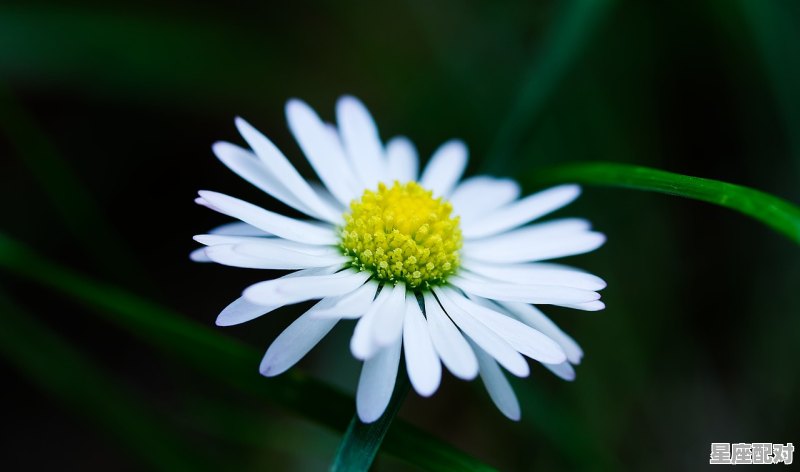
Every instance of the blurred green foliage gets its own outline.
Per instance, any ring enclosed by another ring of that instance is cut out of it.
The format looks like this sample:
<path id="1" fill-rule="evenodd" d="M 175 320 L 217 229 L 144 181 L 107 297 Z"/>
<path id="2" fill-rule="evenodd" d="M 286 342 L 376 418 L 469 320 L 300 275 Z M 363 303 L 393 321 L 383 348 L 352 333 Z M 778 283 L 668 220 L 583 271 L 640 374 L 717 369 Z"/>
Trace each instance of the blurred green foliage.
<path id="1" fill-rule="evenodd" d="M 791 202 L 800 202 L 800 40 L 800 7 L 792 0 L 712 0 L 658 3 L 588 0 L 532 2 L 338 2 L 246 3 L 232 7 L 213 2 L 83 2 L 67 4 L 49 1 L 5 2 L 0 7 L 0 185 L 3 189 L 2 261 L 3 371 L 12 381 L 3 391 L 15 408 L 5 423 L 4 460 L 11 469 L 72 465 L 83 469 L 200 468 L 317 470 L 327 468 L 337 449 L 331 430 L 344 431 L 353 405 L 341 391 L 354 388 L 358 365 L 346 352 L 350 325 L 336 331 L 295 371 L 274 380 L 257 375 L 258 355 L 297 311 L 288 310 L 224 332 L 211 326 L 219 308 L 264 274 L 193 265 L 186 260 L 192 236 L 223 220 L 190 207 L 194 190 L 208 186 L 270 206 L 276 204 L 228 173 L 213 158 L 207 145 L 218 139 L 236 139 L 230 118 L 241 113 L 264 131 L 309 175 L 279 113 L 287 97 L 300 96 L 330 119 L 334 100 L 342 93 L 358 94 L 374 112 L 384 137 L 408 134 L 426 155 L 451 135 L 466 139 L 472 153 L 470 171 L 484 169 L 534 183 L 548 178 L 537 170 L 570 163 L 607 161 L 655 168 L 758 188 Z M 521 423 L 510 423 L 496 412 L 480 386 L 447 379 L 432 400 L 410 396 L 385 441 L 376 469 L 480 467 L 482 462 L 503 470 L 600 469 L 693 469 L 706 462 L 710 441 L 791 441 L 798 433 L 798 358 L 800 258 L 795 243 L 730 212 L 686 200 L 609 188 L 586 188 L 584 198 L 561 213 L 586 216 L 610 238 L 605 249 L 574 261 L 608 280 L 605 312 L 587 314 L 547 310 L 583 346 L 586 356 L 574 383 L 565 383 L 534 367 L 531 378 L 512 380 L 524 410 Z M 619 184 L 615 177 L 561 173 L 586 182 Z M 770 215 L 755 208 L 750 214 L 765 221 Z M 185 318 L 162 306 L 178 306 Z"/>

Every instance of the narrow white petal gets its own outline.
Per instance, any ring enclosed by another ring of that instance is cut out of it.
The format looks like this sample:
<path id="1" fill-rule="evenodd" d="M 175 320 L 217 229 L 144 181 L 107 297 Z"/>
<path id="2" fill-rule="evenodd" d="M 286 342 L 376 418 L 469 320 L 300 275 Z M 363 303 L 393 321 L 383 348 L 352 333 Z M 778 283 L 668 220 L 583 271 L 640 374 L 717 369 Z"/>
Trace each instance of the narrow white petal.
<path id="1" fill-rule="evenodd" d="M 411 141 L 404 137 L 395 137 L 388 142 L 386 148 L 387 161 L 389 176 L 390 180 L 396 180 L 402 183 L 412 181 L 416 181 L 418 174 L 419 159 L 416 149 Z"/>
<path id="2" fill-rule="evenodd" d="M 192 251 L 189 255 L 190 260 L 197 262 L 214 262 L 205 254 L 205 248 L 199 248 Z"/>
<path id="3" fill-rule="evenodd" d="M 537 285 L 555 285 L 571 287 L 594 291 L 604 289 L 607 285 L 601 278 L 585 272 L 567 267 L 560 268 L 540 263 L 516 264 L 493 264 L 481 261 L 476 261 L 465 258 L 462 262 L 462 267 L 472 272 L 495 280 L 515 283 Z"/>
<path id="4" fill-rule="evenodd" d="M 386 164 L 383 153 L 383 149 L 375 123 L 365 106 L 357 99 L 351 96 L 343 96 L 337 103 L 336 113 L 341 139 L 353 168 L 360 179 L 364 187 L 371 189 L 377 188 L 378 182 L 385 181 L 387 174 Z"/>
<path id="5" fill-rule="evenodd" d="M 234 245 L 228 244 L 219 244 L 207 247 L 205 252 L 208 258 L 214 262 L 224 265 L 233 267 L 255 269 L 266 269 L 281 270 L 285 264 L 277 264 L 273 261 L 267 261 L 239 254 L 234 251 Z M 287 271 L 292 268 L 286 268 Z"/>
<path id="6" fill-rule="evenodd" d="M 507 301 L 517 301 L 526 303 L 545 304 L 572 303 L 583 303 L 598 300 L 600 295 L 592 291 L 568 287 L 541 285 L 527 285 L 496 282 L 470 280 L 463 277 L 452 277 L 451 283 L 468 293 L 474 294 L 486 298 Z"/>
<path id="7" fill-rule="evenodd" d="M 336 244 L 337 238 L 332 230 L 284 216 L 264 209 L 250 203 L 220 193 L 208 191 L 200 191 L 199 193 L 204 200 L 210 203 L 215 210 L 227 215 L 238 219 L 253 226 L 280 237 L 309 244 L 318 244 L 327 245 Z"/>
<path id="8" fill-rule="evenodd" d="M 446 290 L 447 297 L 467 313 L 482 323 L 511 345 L 515 350 L 528 357 L 543 363 L 555 364 L 563 362 L 567 359 L 564 349 L 546 333 L 529 326 L 506 314 L 498 312 L 498 307 L 490 308 L 484 305 L 480 305 L 451 290 Z"/>
<path id="9" fill-rule="evenodd" d="M 466 380 L 470 380 L 476 377 L 478 373 L 478 365 L 475 354 L 462 334 L 444 312 L 438 302 L 432 294 L 426 293 L 424 297 L 427 320 L 432 342 L 443 363 L 454 376 Z"/>
<path id="10" fill-rule="evenodd" d="M 245 289 L 243 296 L 253 303 L 272 304 L 289 304 L 332 296 L 344 295 L 351 292 L 361 286 L 370 277 L 368 273 L 346 270 L 335 274 L 293 278 L 281 278 L 257 283 Z"/>
<path id="11" fill-rule="evenodd" d="M 217 326 L 230 326 L 246 322 L 263 315 L 283 306 L 284 304 L 280 303 L 267 305 L 254 303 L 242 297 L 240 297 L 225 308 L 217 317 L 216 322 Z M 309 269 L 299 270 L 283 276 L 279 279 L 287 279 L 332 273 L 333 268 L 315 269 Z"/>
<path id="12" fill-rule="evenodd" d="M 302 243 L 286 239 L 275 237 L 233 236 L 213 234 L 206 234 L 204 235 L 195 235 L 193 239 L 202 244 L 209 246 L 220 245 L 244 245 L 269 248 L 279 248 L 311 255 L 328 256 L 341 253 L 332 246 L 316 245 Z"/>
<path id="13" fill-rule="evenodd" d="M 581 310 L 586 311 L 600 311 L 605 309 L 605 304 L 599 300 L 583 303 L 562 303 L 556 304 L 559 306 Z"/>
<path id="14" fill-rule="evenodd" d="M 462 230 L 465 238 L 480 238 L 503 232 L 515 228 L 567 205 L 578 197 L 580 193 L 580 186 L 569 184 L 551 188 L 529 196 L 507 206 L 486 216 L 463 225 Z"/>
<path id="15" fill-rule="evenodd" d="M 328 253 L 322 254 L 300 250 L 291 249 L 280 244 L 264 244 L 268 241 L 256 242 L 238 244 L 233 247 L 233 251 L 246 257 L 250 257 L 258 260 L 262 263 L 271 265 L 275 269 L 288 270 L 305 268 L 310 267 L 325 267 L 338 264 L 343 265 L 350 259 L 337 253 L 332 247 Z"/>
<path id="16" fill-rule="evenodd" d="M 343 296 L 330 299 L 332 303 L 326 304 L 318 304 L 312 310 L 312 316 L 322 318 L 358 318 L 365 314 L 371 305 L 375 297 L 379 284 L 374 281 L 369 281 L 349 294 Z"/>
<path id="17" fill-rule="evenodd" d="M 433 394 L 438 388 L 440 384 L 442 371 L 440 361 L 437 355 L 430 336 L 428 325 L 420 309 L 419 304 L 414 294 L 408 293 L 405 300 L 406 310 L 403 328 L 403 343 L 407 370 L 411 384 L 420 395 L 427 397 Z"/>
<path id="18" fill-rule="evenodd" d="M 381 348 L 394 343 L 402 335 L 403 319 L 406 311 L 405 300 L 406 291 L 404 283 L 398 283 L 395 287 L 391 288 L 390 296 L 375 320 L 372 327 L 373 333 L 373 338 L 376 345 Z"/>
<path id="19" fill-rule="evenodd" d="M 316 195 L 308 184 L 276 146 L 265 136 L 239 116 L 235 121 L 238 130 L 259 158 L 269 172 L 280 182 L 298 199 L 309 208 L 318 214 L 320 218 L 332 222 L 338 222 L 340 216 L 338 212 L 323 201 Z"/>
<path id="20" fill-rule="evenodd" d="M 212 147 L 214 154 L 230 169 L 241 177 L 268 194 L 287 205 L 311 216 L 322 219 L 324 215 L 307 205 L 293 193 L 277 178 L 269 170 L 252 152 L 228 142 L 217 142 Z"/>
<path id="21" fill-rule="evenodd" d="M 293 99 L 286 104 L 286 113 L 289 126 L 298 143 L 317 174 L 330 192 L 342 205 L 348 205 L 350 201 L 358 196 L 359 185 L 356 181 L 352 168 L 339 143 L 335 142 L 327 131 L 327 126 L 307 104 L 299 100 Z"/>
<path id="22" fill-rule="evenodd" d="M 230 326 L 240 324 L 251 320 L 261 316 L 283 306 L 279 304 L 267 305 L 256 304 L 249 301 L 242 297 L 240 297 L 226 307 L 218 316 L 216 322 L 216 326 Z"/>
<path id="23" fill-rule="evenodd" d="M 528 304 L 512 302 L 497 302 L 497 303 L 522 322 L 543 333 L 559 344 L 563 349 L 567 356 L 568 361 L 574 364 L 578 364 L 583 356 L 583 351 L 574 339 L 568 335 L 563 331 L 543 313 L 536 307 Z"/>
<path id="24" fill-rule="evenodd" d="M 205 252 L 206 257 L 212 261 L 225 265 L 236 267 L 260 269 L 285 270 L 293 270 L 314 267 L 326 267 L 344 264 L 349 260 L 330 247 L 308 245 L 278 238 L 264 238 L 214 235 L 198 235 L 193 238 L 201 243 L 209 245 Z"/>
<path id="25" fill-rule="evenodd" d="M 570 381 L 574 381 L 576 377 L 576 373 L 573 367 L 569 362 L 565 361 L 565 362 L 558 364 L 543 364 L 546 368 L 559 377 L 564 380 Z"/>
<path id="26" fill-rule="evenodd" d="M 515 200 L 520 195 L 520 186 L 511 179 L 498 179 L 486 176 L 475 176 L 466 179 L 458 185 L 449 199 L 454 209 L 454 214 L 461 217 L 462 224 L 467 224 Z"/>
<path id="27" fill-rule="evenodd" d="M 504 237 L 491 238 L 485 242 L 466 242 L 463 249 L 465 257 L 496 263 L 513 263 L 537 261 L 559 258 L 591 252 L 603 245 L 606 240 L 605 234 L 596 232 L 586 231 L 558 238 L 550 238 L 530 241 L 526 244 L 509 244 Z"/>
<path id="28" fill-rule="evenodd" d="M 425 188 L 433 191 L 434 196 L 439 197 L 448 197 L 465 170 L 467 162 L 467 147 L 462 141 L 456 140 L 452 140 L 441 145 L 433 155 L 422 174 L 420 180 L 420 184 Z"/>
<path id="29" fill-rule="evenodd" d="M 350 347 L 353 356 L 360 360 L 364 360 L 369 358 L 376 354 L 378 347 L 375 343 L 372 335 L 374 322 L 382 310 L 391 293 L 391 289 L 385 286 L 370 305 L 368 309 L 357 323 L 351 338 Z"/>
<path id="30" fill-rule="evenodd" d="M 475 349 L 480 367 L 480 375 L 490 397 L 502 414 L 512 420 L 517 421 L 521 418 L 521 409 L 517 398 L 510 384 L 497 363 L 490 355 L 475 345 Z"/>
<path id="31" fill-rule="evenodd" d="M 401 339 L 398 338 L 395 343 L 382 349 L 373 357 L 365 361 L 361 373 L 357 390 L 356 399 L 357 412 L 361 421 L 365 423 L 371 423 L 380 418 L 388 405 L 394 389 L 399 365 L 401 346 Z"/>
<path id="32" fill-rule="evenodd" d="M 451 300 L 446 290 L 436 289 L 435 292 L 445 311 L 459 328 L 475 343 L 494 357 L 500 364 L 516 376 L 523 377 L 529 375 L 529 366 L 520 353 L 498 335 Z"/>
<path id="33" fill-rule="evenodd" d="M 235 236 L 251 236 L 255 237 L 264 236 L 270 236 L 270 234 L 260 229 L 243 222 L 236 221 L 236 222 L 227 223 L 214 228 L 209 231 L 209 234 Z"/>
<path id="34" fill-rule="evenodd" d="M 348 205 L 343 203 L 336 198 L 324 185 L 318 182 L 308 182 L 313 191 L 317 194 L 320 199 L 324 201 L 332 208 L 336 209 L 341 215 L 348 206 Z"/>
<path id="35" fill-rule="evenodd" d="M 265 376 L 270 377 L 276 376 L 284 372 L 294 365 L 308 353 L 324 336 L 328 334 L 338 321 L 337 319 L 318 319 L 311 317 L 307 311 L 299 317 L 282 332 L 269 347 L 260 365 L 260 373 Z"/>

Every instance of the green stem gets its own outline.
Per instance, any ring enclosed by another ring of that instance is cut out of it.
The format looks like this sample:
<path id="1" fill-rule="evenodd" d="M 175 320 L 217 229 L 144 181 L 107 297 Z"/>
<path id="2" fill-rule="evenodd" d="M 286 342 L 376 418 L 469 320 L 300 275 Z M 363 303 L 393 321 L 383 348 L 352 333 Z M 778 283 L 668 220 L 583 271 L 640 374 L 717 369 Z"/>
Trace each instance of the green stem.
<path id="1" fill-rule="evenodd" d="M 369 470 L 382 443 L 410 388 L 410 384 L 407 375 L 402 372 L 398 376 L 395 390 L 384 414 L 374 423 L 366 424 L 360 421 L 356 413 L 352 419 L 345 433 L 331 467 L 331 472 L 357 472 Z"/>

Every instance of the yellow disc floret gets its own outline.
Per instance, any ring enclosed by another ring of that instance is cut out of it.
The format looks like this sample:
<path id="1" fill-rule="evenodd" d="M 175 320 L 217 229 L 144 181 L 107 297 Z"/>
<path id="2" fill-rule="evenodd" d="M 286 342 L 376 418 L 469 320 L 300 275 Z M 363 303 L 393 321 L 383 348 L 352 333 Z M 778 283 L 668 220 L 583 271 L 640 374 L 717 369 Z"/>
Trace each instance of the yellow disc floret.
<path id="1" fill-rule="evenodd" d="M 441 198 L 434 198 L 431 191 L 426 190 L 415 182 L 402 184 L 395 182 L 390 188 L 381 182 L 377 191 L 366 190 L 361 198 L 352 202 L 349 211 L 344 216 L 345 225 L 341 230 L 341 248 L 345 254 L 352 257 L 352 267 L 372 272 L 377 280 L 393 283 L 404 282 L 409 288 L 426 288 L 445 283 L 448 277 L 454 273 L 460 264 L 459 251 L 462 245 L 462 235 L 459 225 L 459 218 L 452 216 L 452 205 Z"/>

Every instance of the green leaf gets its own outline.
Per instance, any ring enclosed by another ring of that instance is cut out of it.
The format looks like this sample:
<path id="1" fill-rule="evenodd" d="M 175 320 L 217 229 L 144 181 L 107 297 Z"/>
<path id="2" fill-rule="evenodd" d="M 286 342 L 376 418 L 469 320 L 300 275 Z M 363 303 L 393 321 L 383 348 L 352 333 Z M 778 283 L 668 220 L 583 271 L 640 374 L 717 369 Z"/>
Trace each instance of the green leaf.
<path id="1" fill-rule="evenodd" d="M 408 392 L 410 385 L 408 378 L 404 373 L 399 373 L 395 390 L 384 414 L 374 423 L 366 424 L 360 421 L 357 414 L 353 417 L 341 443 L 331 467 L 331 472 L 363 472 L 368 471 L 388 431 Z"/>
<path id="2" fill-rule="evenodd" d="M 344 431 L 354 404 L 352 398 L 321 382 L 308 377 L 296 369 L 275 378 L 266 378 L 259 375 L 256 369 L 262 353 L 243 343 L 190 320 L 175 312 L 113 285 L 94 280 L 43 258 L 21 243 L 0 232 L 0 267 L 20 277 L 43 285 L 83 303 L 101 317 L 129 331 L 166 352 L 182 360 L 196 370 L 225 385 L 233 386 L 259 399 L 269 399 L 285 408 L 320 424 L 339 431 Z M 403 421 L 397 421 L 385 439 L 384 451 L 426 470 L 459 470 L 482 471 L 493 469 L 436 438 Z"/>
<path id="3" fill-rule="evenodd" d="M 526 183 L 535 184 L 549 184 L 567 182 L 626 188 L 664 193 L 703 201 L 729 208 L 751 217 L 763 223 L 800 244 L 800 208 L 778 197 L 747 187 L 715 180 L 683 175 L 645 167 L 612 163 L 577 163 L 546 169 L 535 173 Z"/>

